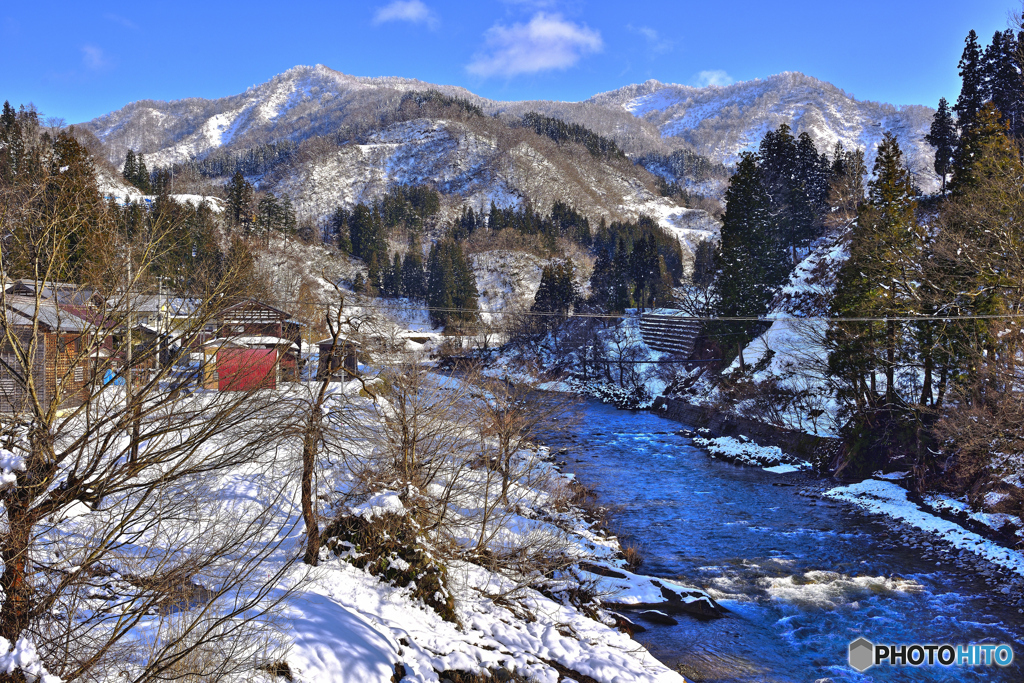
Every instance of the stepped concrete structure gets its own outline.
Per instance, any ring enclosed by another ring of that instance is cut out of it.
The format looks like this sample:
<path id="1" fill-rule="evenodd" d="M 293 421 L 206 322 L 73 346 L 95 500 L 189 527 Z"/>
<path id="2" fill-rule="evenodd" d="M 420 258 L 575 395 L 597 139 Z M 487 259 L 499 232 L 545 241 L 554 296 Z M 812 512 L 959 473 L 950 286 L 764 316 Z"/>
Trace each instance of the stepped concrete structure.
<path id="1" fill-rule="evenodd" d="M 654 350 L 687 358 L 693 353 L 696 342 L 702 330 L 703 326 L 701 322 L 678 311 L 659 309 L 641 315 L 639 326 L 643 341 Z"/>

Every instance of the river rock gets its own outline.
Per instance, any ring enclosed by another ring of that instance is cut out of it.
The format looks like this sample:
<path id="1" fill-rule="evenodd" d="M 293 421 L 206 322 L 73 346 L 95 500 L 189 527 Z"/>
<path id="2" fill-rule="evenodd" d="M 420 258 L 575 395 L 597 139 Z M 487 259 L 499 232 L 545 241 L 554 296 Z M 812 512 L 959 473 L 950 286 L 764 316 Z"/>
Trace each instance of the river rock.
<path id="1" fill-rule="evenodd" d="M 639 612 L 639 616 L 650 622 L 665 625 L 678 625 L 678 621 L 674 618 L 663 612 L 656 610 L 644 610 Z"/>

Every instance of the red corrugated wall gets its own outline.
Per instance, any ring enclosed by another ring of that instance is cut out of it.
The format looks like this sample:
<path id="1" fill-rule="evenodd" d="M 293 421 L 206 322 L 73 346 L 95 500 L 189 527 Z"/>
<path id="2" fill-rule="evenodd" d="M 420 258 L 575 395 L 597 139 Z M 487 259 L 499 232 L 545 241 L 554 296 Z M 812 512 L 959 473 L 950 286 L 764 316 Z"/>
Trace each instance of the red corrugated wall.
<path id="1" fill-rule="evenodd" d="M 248 391 L 258 389 L 276 389 L 276 376 L 277 352 L 273 349 L 221 349 L 217 355 L 217 365 L 220 391 Z"/>

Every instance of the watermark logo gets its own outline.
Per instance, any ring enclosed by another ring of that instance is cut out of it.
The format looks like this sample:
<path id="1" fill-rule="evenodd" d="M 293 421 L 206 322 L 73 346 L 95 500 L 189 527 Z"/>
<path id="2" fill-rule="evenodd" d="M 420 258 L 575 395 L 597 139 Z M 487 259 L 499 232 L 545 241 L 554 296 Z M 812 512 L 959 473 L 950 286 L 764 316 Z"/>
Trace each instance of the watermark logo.
<path id="1" fill-rule="evenodd" d="M 874 666 L 886 663 L 892 666 L 920 666 L 924 665 L 961 666 L 992 666 L 1007 667 L 1013 662 L 1014 654 L 1011 644 L 973 644 L 963 645 L 941 644 L 875 644 L 862 637 L 850 643 L 848 658 L 849 665 L 857 671 L 862 672 Z"/>

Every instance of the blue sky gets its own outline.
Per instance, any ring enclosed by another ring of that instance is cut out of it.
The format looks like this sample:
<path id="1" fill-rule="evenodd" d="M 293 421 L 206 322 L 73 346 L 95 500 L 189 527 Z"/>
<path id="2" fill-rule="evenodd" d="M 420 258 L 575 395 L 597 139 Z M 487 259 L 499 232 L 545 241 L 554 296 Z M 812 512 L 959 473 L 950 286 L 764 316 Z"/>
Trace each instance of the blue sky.
<path id="1" fill-rule="evenodd" d="M 87 120 L 139 99 L 211 98 L 235 94 L 297 64 L 323 64 L 342 72 L 363 76 L 393 75 L 462 86 L 491 99 L 584 99 L 596 93 L 649 79 L 696 85 L 749 80 L 792 69 L 830 82 L 861 99 L 934 106 L 942 95 L 953 101 L 960 90 L 956 68 L 966 32 L 973 27 L 986 44 L 994 31 L 1006 27 L 1013 0 L 864 0 L 860 2 L 689 0 L 502 0 L 474 2 L 403 0 L 287 4 L 279 2 L 216 3 L 184 0 L 169 3 L 7 2 L 0 10 L 0 98 L 19 104 L 33 102 L 45 116 L 60 116 L 70 123 Z"/>

